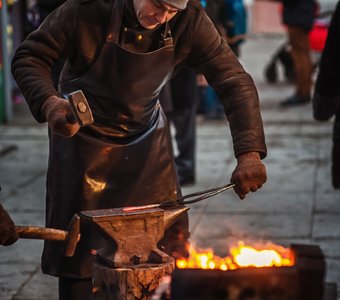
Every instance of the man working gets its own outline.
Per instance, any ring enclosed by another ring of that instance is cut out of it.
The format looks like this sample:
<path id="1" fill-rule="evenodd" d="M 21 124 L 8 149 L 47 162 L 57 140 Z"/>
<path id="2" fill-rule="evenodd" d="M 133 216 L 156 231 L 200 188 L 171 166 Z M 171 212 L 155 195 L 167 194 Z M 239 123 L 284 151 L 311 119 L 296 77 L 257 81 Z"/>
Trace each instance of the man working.
<path id="1" fill-rule="evenodd" d="M 161 89 L 179 67 L 185 64 L 204 74 L 210 85 L 214 87 L 222 100 L 230 124 L 237 164 L 230 180 L 236 184 L 235 191 L 242 200 L 250 191 L 254 192 L 266 182 L 266 170 L 260 159 L 267 155 L 257 93 L 252 79 L 244 70 L 233 53 L 220 36 L 197 0 L 187 0 L 69 0 L 48 16 L 40 27 L 29 36 L 17 50 L 12 63 L 12 72 L 35 118 L 40 122 L 49 122 L 50 152 L 47 185 L 47 201 L 46 226 L 65 229 L 74 213 L 83 210 L 106 208 L 155 203 L 176 199 L 181 193 L 175 169 L 169 130 L 158 101 L 158 95 Z M 101 248 L 103 238 L 93 228 L 82 228 L 82 237 L 73 258 L 64 258 L 61 245 L 46 241 L 42 259 L 43 272 L 59 277 L 60 299 L 92 299 L 91 288 L 92 265 L 93 259 L 89 253 L 92 248 Z M 94 124 L 81 128 L 68 117 L 71 113 L 70 104 L 64 100 L 66 95 L 77 90 L 82 90 L 89 101 L 95 120 Z M 186 255 L 185 246 L 189 235 L 187 218 L 184 218 L 167 231 L 159 247 L 173 256 Z M 66 57 L 66 62 L 60 78 L 59 91 L 54 90 L 51 75 L 51 66 L 61 57 Z"/>

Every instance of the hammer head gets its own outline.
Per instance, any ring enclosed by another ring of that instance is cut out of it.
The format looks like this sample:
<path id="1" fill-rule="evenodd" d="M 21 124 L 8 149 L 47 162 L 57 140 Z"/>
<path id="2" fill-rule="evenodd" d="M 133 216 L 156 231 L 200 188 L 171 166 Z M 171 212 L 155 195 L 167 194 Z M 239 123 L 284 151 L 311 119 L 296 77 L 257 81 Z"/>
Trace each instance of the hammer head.
<path id="1" fill-rule="evenodd" d="M 85 96 L 81 90 L 78 90 L 68 95 L 68 99 L 72 109 L 75 118 L 79 125 L 83 127 L 92 124 L 94 121 L 91 109 Z"/>

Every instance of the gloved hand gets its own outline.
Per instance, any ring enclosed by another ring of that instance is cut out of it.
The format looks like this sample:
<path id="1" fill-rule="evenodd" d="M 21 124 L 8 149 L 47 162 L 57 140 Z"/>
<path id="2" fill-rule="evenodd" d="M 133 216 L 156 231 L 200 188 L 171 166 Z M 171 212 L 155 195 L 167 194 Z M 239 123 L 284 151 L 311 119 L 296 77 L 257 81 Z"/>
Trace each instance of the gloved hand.
<path id="1" fill-rule="evenodd" d="M 17 241 L 18 237 L 17 233 L 15 229 L 15 226 L 12 220 L 6 211 L 2 206 L 0 203 L 0 245 L 2 245 L 7 246 L 12 244 Z"/>
<path id="2" fill-rule="evenodd" d="M 261 187 L 265 183 L 267 178 L 266 174 L 266 170 L 264 165 L 261 160 L 258 152 L 250 152 L 241 154 L 237 158 L 237 165 L 231 177 L 231 182 L 236 184 L 234 188 L 235 191 L 241 199 L 244 199 L 247 193 L 254 192 Z"/>
<path id="3" fill-rule="evenodd" d="M 70 105 L 68 101 L 62 99 L 56 96 L 51 96 L 46 100 L 42 106 L 42 112 L 45 116 L 48 123 L 53 133 L 66 137 L 71 137 L 77 133 L 81 126 L 77 123 L 75 118 L 73 117 L 73 113 Z"/>

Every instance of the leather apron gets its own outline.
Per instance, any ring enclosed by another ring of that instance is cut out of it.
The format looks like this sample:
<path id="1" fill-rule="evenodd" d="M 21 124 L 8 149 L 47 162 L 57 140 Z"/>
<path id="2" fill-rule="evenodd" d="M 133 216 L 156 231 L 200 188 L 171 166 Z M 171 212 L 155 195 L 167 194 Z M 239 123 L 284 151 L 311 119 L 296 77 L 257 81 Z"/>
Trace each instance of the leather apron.
<path id="1" fill-rule="evenodd" d="M 78 78 L 59 84 L 60 92 L 65 95 L 76 90 L 82 90 L 87 98 L 94 116 L 95 124 L 82 128 L 73 138 L 66 138 L 50 133 L 50 152 L 47 182 L 46 226 L 65 229 L 73 215 L 78 211 L 157 203 L 177 198 L 180 193 L 173 157 L 170 133 L 167 123 L 158 101 L 158 96 L 161 89 L 169 79 L 174 68 L 174 49 L 170 30 L 167 23 L 160 39 L 162 45 L 159 49 L 146 53 L 135 53 L 124 48 L 118 44 L 125 0 L 115 0 L 107 38 L 99 56 L 90 69 Z M 90 254 L 91 249 L 102 248 L 105 237 L 98 233 L 93 225 L 81 224 L 82 236 L 73 258 L 63 257 L 63 243 L 46 241 L 42 258 L 42 267 L 45 274 L 78 278 L 91 277 L 93 258 Z M 187 216 L 182 223 L 187 237 Z M 156 66 L 151 71 L 149 66 Z"/>

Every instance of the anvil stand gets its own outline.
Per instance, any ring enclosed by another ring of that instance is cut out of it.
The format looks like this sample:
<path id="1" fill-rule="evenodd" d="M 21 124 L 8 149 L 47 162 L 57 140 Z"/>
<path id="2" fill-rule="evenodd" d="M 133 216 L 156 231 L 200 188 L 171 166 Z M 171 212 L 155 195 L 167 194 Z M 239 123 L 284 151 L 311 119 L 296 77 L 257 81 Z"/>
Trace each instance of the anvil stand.
<path id="1" fill-rule="evenodd" d="M 122 208 L 108 209 L 81 212 L 81 216 L 92 223 L 96 225 L 99 230 L 111 238 L 116 244 L 116 250 L 112 252 L 112 244 L 98 250 L 94 268 L 93 286 L 96 300 L 146 300 L 150 299 L 157 288 L 163 276 L 171 274 L 174 268 L 174 259 L 157 248 L 157 244 L 163 237 L 165 230 L 171 226 L 188 208 L 183 206 L 177 209 L 165 210 L 157 208 L 149 209 L 140 209 L 126 211 Z"/>

